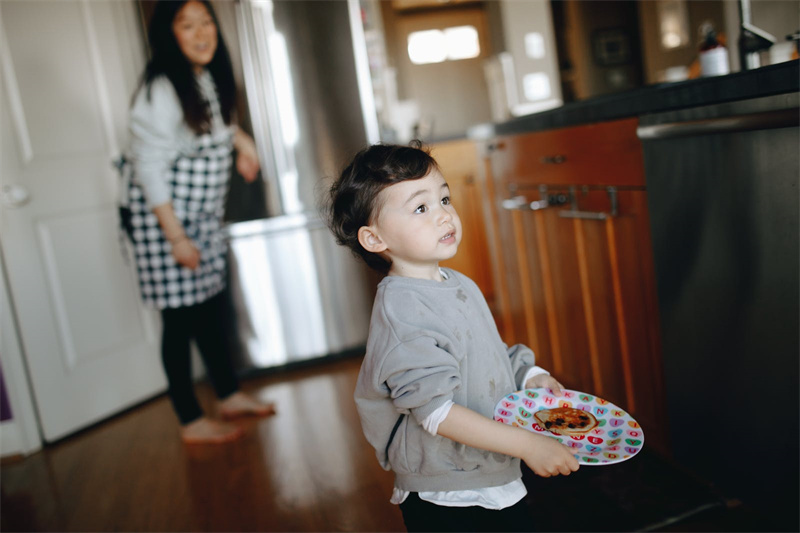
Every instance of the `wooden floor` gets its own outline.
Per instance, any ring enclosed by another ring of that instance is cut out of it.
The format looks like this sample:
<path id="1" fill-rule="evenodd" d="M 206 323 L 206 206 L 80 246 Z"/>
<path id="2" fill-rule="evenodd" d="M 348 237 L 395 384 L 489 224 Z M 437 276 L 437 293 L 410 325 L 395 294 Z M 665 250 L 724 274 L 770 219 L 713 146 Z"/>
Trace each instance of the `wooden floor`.
<path id="1" fill-rule="evenodd" d="M 176 421 L 168 400 L 162 396 L 20 460 L 4 462 L 0 468 L 0 530 L 5 531 L 405 531 L 399 508 L 389 503 L 393 476 L 379 467 L 373 451 L 363 437 L 352 398 L 360 357 L 335 360 L 247 380 L 244 389 L 277 405 L 277 416 L 244 422 L 245 438 L 225 445 L 184 446 L 178 438 Z M 675 474 L 657 459 L 643 454 L 612 469 L 582 469 L 568 478 L 531 479 L 532 472 L 524 470 L 534 503 L 571 508 L 573 500 L 592 494 L 597 520 L 585 528 L 577 521 L 570 527 L 542 530 L 603 531 L 643 530 L 664 531 L 759 531 L 756 521 L 738 521 L 700 487 Z M 210 388 L 200 384 L 201 402 L 208 407 L 214 403 Z M 693 522 L 691 512 L 710 501 L 713 505 Z"/>
<path id="2" fill-rule="evenodd" d="M 264 399 L 277 402 L 277 416 L 245 422 L 245 438 L 225 445 L 184 446 L 178 438 L 176 421 L 168 400 L 164 396 L 54 445 L 19 462 L 2 465 L 1 531 L 404 531 L 400 510 L 389 503 L 393 476 L 379 467 L 372 450 L 363 438 L 352 397 L 360 359 L 349 358 L 320 366 L 248 380 L 243 387 Z M 212 404 L 213 395 L 207 386 L 199 386 L 203 405 Z"/>

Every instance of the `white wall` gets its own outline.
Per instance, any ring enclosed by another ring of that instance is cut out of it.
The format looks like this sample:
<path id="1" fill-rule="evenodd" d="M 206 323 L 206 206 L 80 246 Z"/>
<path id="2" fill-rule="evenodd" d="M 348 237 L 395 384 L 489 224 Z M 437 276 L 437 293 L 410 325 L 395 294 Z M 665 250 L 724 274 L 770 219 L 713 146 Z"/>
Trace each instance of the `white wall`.
<path id="1" fill-rule="evenodd" d="M 500 0 L 501 15 L 506 49 L 513 59 L 516 101 L 510 103 L 513 115 L 522 115 L 562 105 L 560 76 L 550 4 L 548 0 Z M 524 80 L 528 75 L 546 76 L 549 82 L 549 96 L 534 99 L 526 98 Z M 537 33 L 541 36 L 544 47 L 544 57 L 531 57 L 526 51 L 526 36 L 532 33 Z"/>

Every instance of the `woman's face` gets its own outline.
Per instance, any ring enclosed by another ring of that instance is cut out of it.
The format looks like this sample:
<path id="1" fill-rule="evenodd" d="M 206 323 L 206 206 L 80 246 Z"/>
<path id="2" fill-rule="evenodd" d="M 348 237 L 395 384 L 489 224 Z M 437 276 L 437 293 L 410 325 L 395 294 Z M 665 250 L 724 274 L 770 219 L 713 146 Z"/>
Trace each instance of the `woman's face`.
<path id="1" fill-rule="evenodd" d="M 217 28 L 212 17 L 204 5 L 197 1 L 188 1 L 177 13 L 172 25 L 172 29 L 181 51 L 193 66 L 196 72 L 200 72 L 213 58 L 217 47 Z"/>

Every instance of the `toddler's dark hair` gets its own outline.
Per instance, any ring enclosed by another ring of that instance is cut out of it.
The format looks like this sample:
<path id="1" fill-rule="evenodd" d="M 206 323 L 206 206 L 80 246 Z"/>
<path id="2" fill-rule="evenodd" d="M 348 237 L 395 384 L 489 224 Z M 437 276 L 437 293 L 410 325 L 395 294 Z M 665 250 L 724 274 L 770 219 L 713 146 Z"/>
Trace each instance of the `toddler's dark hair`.
<path id="1" fill-rule="evenodd" d="M 378 255 L 364 249 L 358 241 L 358 232 L 361 227 L 369 225 L 377 214 L 380 208 L 377 202 L 378 194 L 388 186 L 405 181 L 424 178 L 432 169 L 439 167 L 419 140 L 414 140 L 408 146 L 389 144 L 375 144 L 359 152 L 342 172 L 330 189 L 330 200 L 328 205 L 327 222 L 336 239 L 338 244 L 348 247 L 354 254 L 362 258 L 368 266 L 385 274 L 391 266 L 388 261 Z"/>

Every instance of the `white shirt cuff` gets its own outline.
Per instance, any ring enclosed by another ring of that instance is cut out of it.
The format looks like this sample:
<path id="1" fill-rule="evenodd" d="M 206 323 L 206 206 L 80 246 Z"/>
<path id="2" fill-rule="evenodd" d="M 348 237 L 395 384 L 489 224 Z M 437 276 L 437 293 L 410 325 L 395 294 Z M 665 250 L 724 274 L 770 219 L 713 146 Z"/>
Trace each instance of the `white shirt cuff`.
<path id="1" fill-rule="evenodd" d="M 454 403 L 452 400 L 449 400 L 438 408 L 422 421 L 422 427 L 428 432 L 433 435 L 438 435 L 438 427 L 440 424 L 447 416 Z"/>
<path id="2" fill-rule="evenodd" d="M 526 373 L 522 382 L 522 388 L 525 388 L 527 382 L 534 377 L 541 374 L 545 374 L 549 375 L 550 373 L 542 367 L 536 366 L 532 366 Z"/>

